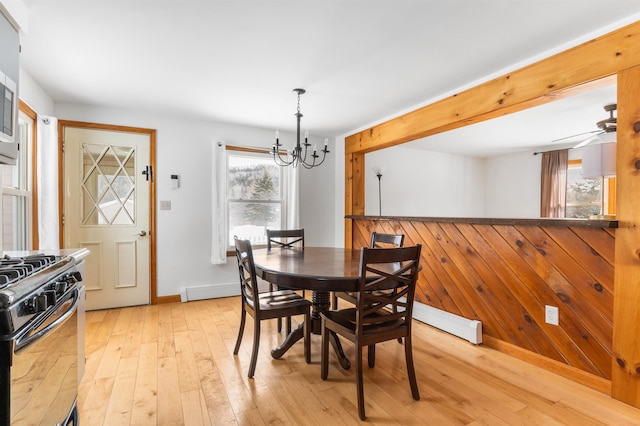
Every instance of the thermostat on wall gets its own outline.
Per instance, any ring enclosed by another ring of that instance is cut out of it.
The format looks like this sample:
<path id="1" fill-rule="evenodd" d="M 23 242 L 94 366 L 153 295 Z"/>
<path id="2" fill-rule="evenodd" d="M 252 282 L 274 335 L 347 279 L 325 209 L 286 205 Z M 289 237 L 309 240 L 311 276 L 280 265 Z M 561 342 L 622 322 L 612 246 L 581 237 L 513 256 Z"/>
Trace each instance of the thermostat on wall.
<path id="1" fill-rule="evenodd" d="M 179 176 L 175 174 L 173 174 L 169 177 L 171 177 L 170 182 L 170 188 L 175 189 L 179 188 Z"/>

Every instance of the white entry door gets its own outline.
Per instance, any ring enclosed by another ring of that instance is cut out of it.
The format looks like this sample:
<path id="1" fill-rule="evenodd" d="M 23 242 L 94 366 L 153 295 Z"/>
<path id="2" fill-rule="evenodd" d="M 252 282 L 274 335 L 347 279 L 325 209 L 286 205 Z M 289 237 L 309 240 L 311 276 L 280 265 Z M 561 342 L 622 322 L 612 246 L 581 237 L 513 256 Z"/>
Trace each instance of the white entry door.
<path id="1" fill-rule="evenodd" d="M 90 254 L 86 259 L 86 270 L 84 278 L 86 289 L 86 308 L 90 310 L 148 304 L 150 300 L 150 189 L 151 184 L 150 173 L 142 174 L 150 163 L 150 134 L 94 128 L 74 127 L 63 127 L 64 153 L 64 247 L 80 247 L 90 249 Z"/>

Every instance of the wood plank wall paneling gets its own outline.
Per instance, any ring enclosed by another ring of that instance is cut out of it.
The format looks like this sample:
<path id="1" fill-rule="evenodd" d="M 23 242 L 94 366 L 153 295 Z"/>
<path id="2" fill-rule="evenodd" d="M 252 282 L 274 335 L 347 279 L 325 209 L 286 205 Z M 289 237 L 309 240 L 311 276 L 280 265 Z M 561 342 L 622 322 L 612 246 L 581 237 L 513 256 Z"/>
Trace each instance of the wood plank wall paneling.
<path id="1" fill-rule="evenodd" d="M 615 271 L 616 284 L 614 310 L 614 344 L 615 360 L 613 364 L 612 395 L 616 398 L 640 408 L 640 330 L 638 326 L 640 320 L 640 202 L 637 195 L 640 191 L 640 122 L 640 65 L 621 71 L 618 75 L 618 104 L 628 105 L 618 114 L 617 149 L 617 183 L 618 187 L 617 214 L 620 221 L 623 225 L 617 234 L 615 250 L 617 261 Z"/>
<path id="2" fill-rule="evenodd" d="M 421 272 L 416 293 L 416 301 L 468 318 L 482 321 L 484 334 L 492 341 L 503 342 L 603 379 L 611 380 L 612 356 L 614 258 L 615 234 L 611 229 L 515 225 L 498 225 L 442 222 L 356 219 L 353 226 L 353 247 L 368 246 L 372 231 L 405 234 L 405 245 L 422 244 Z M 545 305 L 557 306 L 559 310 L 559 327 L 545 323 Z"/>

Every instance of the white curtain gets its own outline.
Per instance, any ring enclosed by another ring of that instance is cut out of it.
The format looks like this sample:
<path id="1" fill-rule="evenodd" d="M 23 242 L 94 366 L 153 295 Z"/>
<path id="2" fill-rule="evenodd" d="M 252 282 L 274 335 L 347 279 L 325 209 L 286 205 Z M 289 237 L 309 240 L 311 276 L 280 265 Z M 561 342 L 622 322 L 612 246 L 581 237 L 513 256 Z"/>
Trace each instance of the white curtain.
<path id="1" fill-rule="evenodd" d="M 216 142 L 212 148 L 213 154 L 212 169 L 212 237 L 211 260 L 211 264 L 225 264 L 227 261 L 226 251 L 228 246 L 227 235 L 226 186 L 226 149 L 224 143 L 220 142 Z"/>
<path id="2" fill-rule="evenodd" d="M 58 176 L 58 143 L 57 118 L 38 115 L 37 124 L 37 156 L 36 160 L 38 173 L 37 181 L 38 189 L 38 216 L 39 249 L 59 249 Z"/>
<path id="3" fill-rule="evenodd" d="M 286 225 L 287 229 L 297 229 L 300 227 L 299 214 L 299 167 L 286 167 L 288 172 L 287 177 L 288 181 L 287 202 L 287 221 Z"/>

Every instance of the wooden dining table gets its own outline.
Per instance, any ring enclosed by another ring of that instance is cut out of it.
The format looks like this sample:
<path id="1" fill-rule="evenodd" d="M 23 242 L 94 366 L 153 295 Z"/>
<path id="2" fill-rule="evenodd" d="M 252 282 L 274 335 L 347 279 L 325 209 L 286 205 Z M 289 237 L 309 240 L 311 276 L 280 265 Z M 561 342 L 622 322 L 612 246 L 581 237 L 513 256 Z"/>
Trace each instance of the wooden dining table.
<path id="1" fill-rule="evenodd" d="M 253 251 L 254 261 L 257 275 L 261 278 L 280 287 L 297 290 L 308 290 L 312 291 L 311 333 L 316 334 L 321 334 L 321 313 L 331 308 L 331 292 L 352 292 L 358 290 L 358 285 L 360 261 L 360 249 L 355 249 L 324 247 L 306 247 L 304 248 L 285 248 L 257 249 Z M 290 333 L 282 344 L 271 352 L 273 358 L 278 359 L 296 342 L 303 337 L 302 324 Z M 332 332 L 329 339 L 343 369 L 349 369 L 351 364 L 344 354 L 343 349 L 337 336 Z"/>

